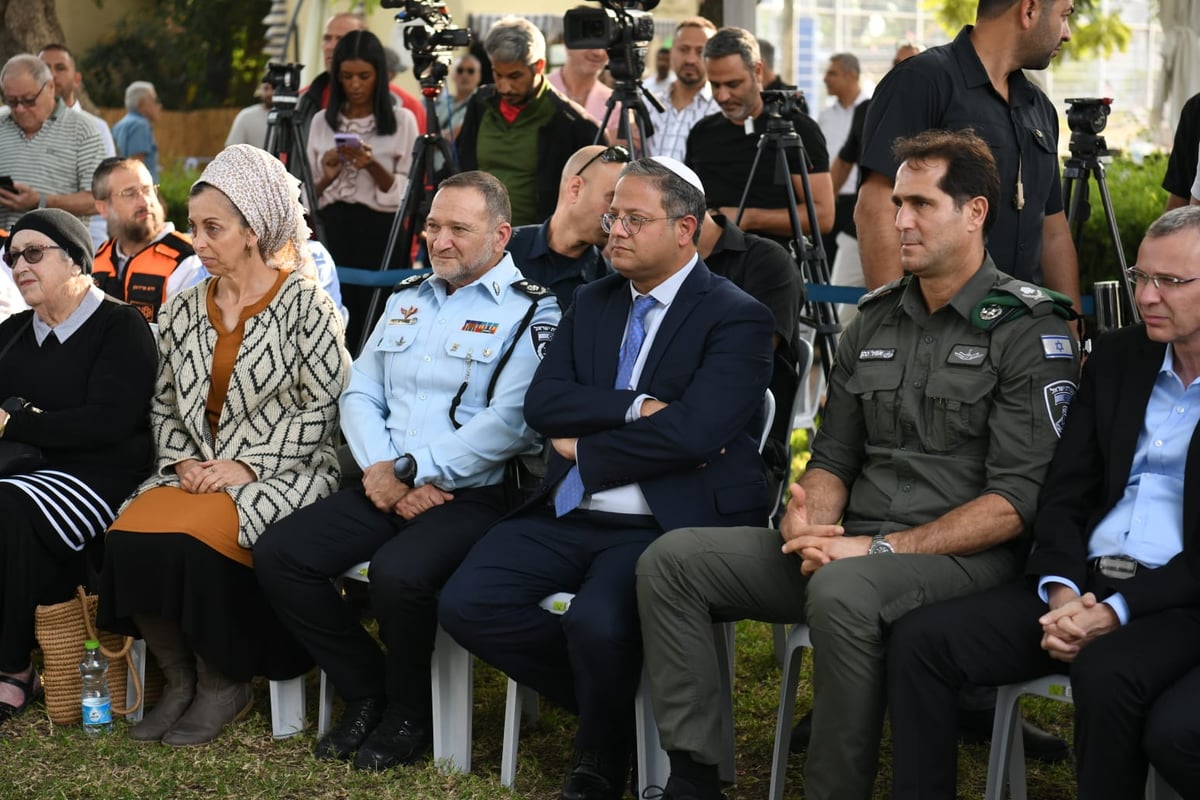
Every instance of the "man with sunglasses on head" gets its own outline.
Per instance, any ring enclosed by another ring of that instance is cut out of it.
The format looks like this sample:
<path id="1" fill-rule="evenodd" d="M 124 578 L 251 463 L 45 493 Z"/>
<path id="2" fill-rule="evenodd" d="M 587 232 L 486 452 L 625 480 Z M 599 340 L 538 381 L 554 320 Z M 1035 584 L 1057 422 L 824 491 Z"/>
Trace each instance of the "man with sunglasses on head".
<path id="1" fill-rule="evenodd" d="M 763 425 L 760 411 L 771 370 L 772 319 L 768 310 L 728 281 L 710 272 L 696 253 L 700 222 L 705 212 L 703 188 L 694 172 L 673 158 L 655 157 L 624 166 L 609 211 L 604 216 L 614 274 L 580 287 L 526 395 L 525 417 L 553 446 L 545 480 L 525 506 L 494 527 L 476 546 L 443 590 L 438 614 L 443 628 L 469 650 L 555 703 L 578 714 L 577 754 L 559 797 L 563 800 L 614 800 L 624 795 L 632 748 L 634 699 L 641 670 L 641 638 L 634 591 L 634 565 L 641 552 L 665 530 L 682 524 L 737 525 L 764 520 L 770 500 L 757 441 Z M 559 591 L 575 593 L 562 617 L 543 609 L 540 602 Z"/>
<path id="2" fill-rule="evenodd" d="M 1049 470 L 1033 524 L 1034 547 L 1019 581 L 986 592 L 919 610 L 901 620 L 891 634 L 888 692 L 893 737 L 893 799 L 936 800 L 956 797 L 958 689 L 965 683 L 1000 685 L 1069 672 L 1074 705 L 1076 767 L 1079 799 L 1130 800 L 1142 797 L 1149 763 L 1179 792 L 1192 798 L 1200 784 L 1200 724 L 1194 711 L 1200 704 L 1200 406 L 1200 207 L 1170 210 L 1148 228 L 1129 278 L 1143 322 L 1102 336 L 1084 367 L 1080 386 Z"/>
<path id="3" fill-rule="evenodd" d="M 433 733 L 430 664 L 436 630 L 436 598 L 442 584 L 488 527 L 510 508 L 502 481 L 508 459 L 539 450 L 537 434 L 526 425 L 521 406 L 529 383 L 561 315 L 549 292 L 525 280 L 505 250 L 511 231 L 506 188 L 489 174 L 469 170 L 441 181 L 424 226 L 434 274 L 410 278 L 396 287 L 361 356 L 353 363 L 351 380 L 340 401 L 342 429 L 362 479 L 270 526 L 254 547 L 255 573 L 280 619 L 328 675 L 346 703 L 341 720 L 315 745 L 316 758 L 352 761 L 356 769 L 379 770 L 424 759 Z M 330 581 L 362 561 L 371 561 L 369 591 L 386 655 Z"/>
<path id="4" fill-rule="evenodd" d="M 104 144 L 99 132 L 86 117 L 72 112 L 55 93 L 50 68 L 34 54 L 18 54 L 9 59 L 0 70 L 0 87 L 8 113 L 0 116 L 0 177 L 11 178 L 11 184 L 0 183 L 0 228 L 10 228 L 24 212 L 39 208 L 61 208 L 81 218 L 86 225 L 95 208 L 90 179 L 104 155 Z"/>
<path id="5" fill-rule="evenodd" d="M 515 227 L 508 249 L 515 262 L 525 276 L 554 292 L 563 311 L 568 307 L 576 288 L 611 273 L 601 251 L 609 239 L 601 224 L 601 216 L 609 209 L 621 169 L 630 159 L 629 151 L 619 146 L 589 145 L 575 152 L 563 168 L 555 211 L 543 224 Z"/>
<path id="6" fill-rule="evenodd" d="M 97 213 L 106 220 L 111 236 L 97 251 L 92 272 L 93 280 L 103 291 L 138 308 L 150 323 L 157 323 L 158 309 L 174 294 L 197 283 L 208 275 L 194 251 L 190 237 L 175 230 L 174 224 L 167 220 L 157 187 L 144 163 L 134 158 L 113 157 L 103 160 L 93 175 L 92 188 Z"/>

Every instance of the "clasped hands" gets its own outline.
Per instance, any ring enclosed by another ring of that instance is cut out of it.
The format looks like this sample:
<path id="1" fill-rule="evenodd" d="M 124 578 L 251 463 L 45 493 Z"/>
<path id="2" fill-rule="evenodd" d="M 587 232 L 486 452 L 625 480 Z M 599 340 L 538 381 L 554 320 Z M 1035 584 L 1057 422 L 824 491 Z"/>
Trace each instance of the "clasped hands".
<path id="1" fill-rule="evenodd" d="M 869 554 L 870 536 L 844 536 L 845 529 L 839 524 L 814 524 L 809 521 L 805 490 L 796 482 L 790 486 L 790 497 L 780 529 L 784 542 L 781 550 L 786 554 L 798 553 L 802 557 L 801 572 L 805 575 L 812 575 L 821 567 L 835 560 Z"/>
<path id="2" fill-rule="evenodd" d="M 431 483 L 411 488 L 396 478 L 393 469 L 393 461 L 385 460 L 371 465 L 364 471 L 362 482 L 365 493 L 378 510 L 385 513 L 395 513 L 406 520 L 410 520 L 436 506 L 441 505 L 454 499 L 454 495 L 443 490 Z"/>
<path id="3" fill-rule="evenodd" d="M 175 465 L 175 470 L 180 482 L 180 488 L 192 494 L 216 493 L 229 488 L 245 485 L 255 480 L 255 475 L 247 466 L 238 461 L 222 459 L 203 460 L 185 459 Z"/>
<path id="4" fill-rule="evenodd" d="M 1074 660 L 1081 648 L 1098 637 L 1110 632 L 1119 626 L 1119 620 L 1113 608 L 1107 604 L 1099 601 L 1094 593 L 1088 592 L 1081 596 L 1074 590 L 1060 583 L 1050 583 L 1049 588 L 1049 604 L 1051 610 L 1039 618 L 1043 631 L 1041 646 L 1051 658 L 1068 663 Z"/>

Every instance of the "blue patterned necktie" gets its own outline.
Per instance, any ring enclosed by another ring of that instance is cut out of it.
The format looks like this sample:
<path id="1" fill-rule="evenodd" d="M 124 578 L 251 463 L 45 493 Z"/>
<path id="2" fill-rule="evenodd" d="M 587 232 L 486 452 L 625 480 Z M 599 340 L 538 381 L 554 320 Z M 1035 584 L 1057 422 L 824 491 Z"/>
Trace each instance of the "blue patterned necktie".
<path id="1" fill-rule="evenodd" d="M 630 383 L 634 367 L 646 337 L 645 316 L 658 302 L 652 296 L 638 296 L 635 299 L 626 337 L 620 349 L 615 386 L 618 390 L 631 389 Z M 561 517 L 578 507 L 585 493 L 578 466 L 574 464 L 560 483 L 555 499 L 555 508 L 556 516 Z"/>

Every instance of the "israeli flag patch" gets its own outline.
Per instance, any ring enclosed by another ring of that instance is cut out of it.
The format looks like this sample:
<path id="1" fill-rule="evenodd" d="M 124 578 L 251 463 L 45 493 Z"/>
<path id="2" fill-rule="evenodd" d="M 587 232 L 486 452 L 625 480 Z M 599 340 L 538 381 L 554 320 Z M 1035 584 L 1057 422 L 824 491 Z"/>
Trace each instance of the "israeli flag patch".
<path id="1" fill-rule="evenodd" d="M 1045 359 L 1060 358 L 1074 358 L 1070 337 L 1065 335 L 1042 335 L 1041 338 Z"/>

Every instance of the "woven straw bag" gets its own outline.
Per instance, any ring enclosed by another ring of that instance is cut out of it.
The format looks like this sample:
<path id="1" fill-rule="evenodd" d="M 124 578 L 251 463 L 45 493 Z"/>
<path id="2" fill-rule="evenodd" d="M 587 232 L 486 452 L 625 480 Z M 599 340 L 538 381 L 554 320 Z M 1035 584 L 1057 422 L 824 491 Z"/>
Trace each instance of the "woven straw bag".
<path id="1" fill-rule="evenodd" d="M 61 603 L 37 606 L 35 613 L 35 633 L 43 654 L 43 681 L 46 708 L 52 722 L 63 725 L 81 723 L 81 676 L 78 668 L 83 656 L 85 639 L 99 639 L 101 653 L 109 659 L 108 679 L 113 714 L 123 716 L 137 711 L 142 701 L 142 686 L 130 654 L 133 638 L 107 632 L 98 635 L 95 627 L 98 599 L 97 595 L 88 595 L 83 586 L 78 586 L 76 597 Z M 135 698 L 126 708 L 126 687 L 129 674 L 133 676 Z"/>

